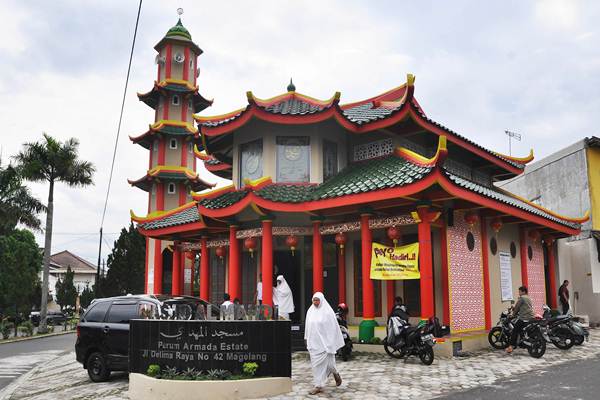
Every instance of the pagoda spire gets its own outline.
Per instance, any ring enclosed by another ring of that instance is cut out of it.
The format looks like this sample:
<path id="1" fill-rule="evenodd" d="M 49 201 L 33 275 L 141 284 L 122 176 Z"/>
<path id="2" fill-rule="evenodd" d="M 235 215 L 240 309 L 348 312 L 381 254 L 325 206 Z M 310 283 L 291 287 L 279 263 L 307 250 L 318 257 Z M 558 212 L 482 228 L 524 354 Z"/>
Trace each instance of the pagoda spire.
<path id="1" fill-rule="evenodd" d="M 290 82 L 287 87 L 287 91 L 290 92 L 295 92 L 296 90 L 296 88 L 294 84 L 293 83 L 292 78 L 290 78 Z"/>

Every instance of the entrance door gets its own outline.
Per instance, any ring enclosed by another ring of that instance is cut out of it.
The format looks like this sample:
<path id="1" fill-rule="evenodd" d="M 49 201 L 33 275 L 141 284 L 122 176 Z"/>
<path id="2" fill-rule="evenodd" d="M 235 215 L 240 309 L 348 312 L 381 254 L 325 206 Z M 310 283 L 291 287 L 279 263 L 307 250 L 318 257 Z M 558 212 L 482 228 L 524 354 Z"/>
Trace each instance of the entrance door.
<path id="1" fill-rule="evenodd" d="M 162 294 L 172 294 L 172 270 L 173 252 L 166 248 L 162 251 L 163 263 Z"/>
<path id="2" fill-rule="evenodd" d="M 251 255 L 250 252 L 242 252 L 242 295 L 241 302 L 245 305 L 249 304 L 253 304 L 254 298 L 256 292 L 257 276 L 257 263 L 258 259 L 256 254 Z"/>
<path id="3" fill-rule="evenodd" d="M 294 322 L 299 322 L 302 311 L 300 304 L 301 282 L 300 253 L 296 248 L 293 256 L 289 250 L 274 251 L 274 266 L 277 266 L 278 272 L 279 275 L 283 275 L 291 289 L 293 295 L 294 305 L 296 311 L 290 315 L 290 319 Z M 263 285 L 269 281 L 264 277 L 263 277 Z"/>

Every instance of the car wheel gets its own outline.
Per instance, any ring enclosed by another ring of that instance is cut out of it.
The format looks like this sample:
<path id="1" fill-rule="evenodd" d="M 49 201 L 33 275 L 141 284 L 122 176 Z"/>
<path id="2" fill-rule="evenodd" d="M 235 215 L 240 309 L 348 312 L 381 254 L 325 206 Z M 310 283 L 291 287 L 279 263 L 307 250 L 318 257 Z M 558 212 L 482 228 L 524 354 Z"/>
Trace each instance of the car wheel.
<path id="1" fill-rule="evenodd" d="M 107 381 L 110 375 L 110 371 L 107 365 L 105 356 L 99 352 L 93 352 L 88 358 L 86 363 L 88 374 L 90 378 L 93 382 L 102 382 Z"/>

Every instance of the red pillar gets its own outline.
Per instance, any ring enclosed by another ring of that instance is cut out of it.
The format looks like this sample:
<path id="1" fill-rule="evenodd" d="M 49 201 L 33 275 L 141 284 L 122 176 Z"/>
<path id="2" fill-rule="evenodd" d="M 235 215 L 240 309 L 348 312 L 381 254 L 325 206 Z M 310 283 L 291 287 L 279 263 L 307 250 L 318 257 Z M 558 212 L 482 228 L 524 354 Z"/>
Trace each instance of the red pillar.
<path id="1" fill-rule="evenodd" d="M 449 287 L 448 264 L 447 230 L 446 225 L 446 221 L 443 221 L 440 231 L 440 239 L 441 261 L 441 265 L 443 305 L 443 325 L 450 325 L 450 316 Z"/>
<path id="2" fill-rule="evenodd" d="M 362 283 L 363 289 L 362 293 L 363 301 L 363 320 L 373 320 L 375 316 L 374 297 L 374 289 L 373 282 L 370 277 L 371 261 L 372 236 L 369 226 L 369 214 L 363 214 L 360 218 L 361 233 Z"/>
<path id="3" fill-rule="evenodd" d="M 489 267 L 488 242 L 487 233 L 487 226 L 485 218 L 481 218 L 481 235 L 482 247 L 483 279 L 484 301 L 485 330 L 490 330 L 492 326 L 491 311 L 490 286 Z"/>
<path id="4" fill-rule="evenodd" d="M 338 255 L 338 283 L 339 303 L 346 303 L 346 278 L 345 255 L 344 248 L 340 248 Z"/>
<path id="5" fill-rule="evenodd" d="M 435 312 L 434 303 L 434 293 L 432 259 L 431 232 L 431 222 L 436 219 L 433 217 L 440 214 L 429 212 L 429 206 L 417 206 L 417 212 L 421 221 L 418 225 L 419 255 L 420 277 L 421 314 L 423 319 L 427 319 L 433 316 Z"/>
<path id="6" fill-rule="evenodd" d="M 319 292 L 323 292 L 323 244 L 319 228 L 320 228 L 320 221 L 314 221 L 313 224 L 313 293 Z"/>
<path id="7" fill-rule="evenodd" d="M 238 239 L 236 238 L 237 226 L 231 225 L 229 232 L 229 260 L 228 283 L 228 291 L 232 301 L 236 298 L 241 299 L 241 288 L 240 248 Z"/>
<path id="8" fill-rule="evenodd" d="M 154 262 L 154 294 L 162 294 L 163 290 L 162 286 L 163 274 L 163 267 L 162 244 L 160 240 L 155 240 Z"/>
<path id="9" fill-rule="evenodd" d="M 145 259 L 145 268 L 144 289 L 144 293 L 147 294 L 152 294 L 149 290 L 149 275 L 148 277 L 149 269 L 149 263 L 150 251 L 149 246 L 150 240 L 147 236 L 145 239 L 146 244 Z"/>
<path id="10" fill-rule="evenodd" d="M 197 252 L 190 252 L 191 267 L 190 269 L 191 273 L 190 288 L 190 295 L 194 297 L 194 275 L 195 263 Z"/>
<path id="11" fill-rule="evenodd" d="M 172 295 L 181 295 L 181 289 L 180 285 L 181 281 L 181 253 L 176 244 L 173 245 L 174 248 L 172 256 Z"/>
<path id="12" fill-rule="evenodd" d="M 524 228 L 519 228 L 520 248 L 521 272 L 522 286 L 528 287 L 528 282 L 527 259 L 527 247 L 526 232 Z"/>
<path id="13" fill-rule="evenodd" d="M 273 305 L 272 300 L 272 286 L 273 264 L 273 250 L 272 221 L 268 220 L 262 220 L 262 235 L 261 258 L 261 268 L 263 287 L 263 304 L 271 306 Z"/>
<path id="14" fill-rule="evenodd" d="M 209 283 L 210 275 L 210 256 L 209 251 L 207 245 L 207 241 L 206 237 L 202 237 L 201 239 L 200 274 L 200 298 L 206 301 L 210 301 L 210 287 Z"/>
<path id="15" fill-rule="evenodd" d="M 186 253 L 180 251 L 180 276 L 179 274 L 180 280 L 180 287 L 179 285 L 180 290 L 180 294 L 184 295 L 185 293 L 185 282 L 184 277 L 185 273 Z"/>
<path id="16" fill-rule="evenodd" d="M 555 249 L 555 241 L 553 237 L 545 237 L 544 241 L 547 247 L 548 263 L 548 272 L 550 296 L 550 307 L 555 310 L 558 306 L 557 301 L 556 274 L 555 257 L 554 251 Z"/>

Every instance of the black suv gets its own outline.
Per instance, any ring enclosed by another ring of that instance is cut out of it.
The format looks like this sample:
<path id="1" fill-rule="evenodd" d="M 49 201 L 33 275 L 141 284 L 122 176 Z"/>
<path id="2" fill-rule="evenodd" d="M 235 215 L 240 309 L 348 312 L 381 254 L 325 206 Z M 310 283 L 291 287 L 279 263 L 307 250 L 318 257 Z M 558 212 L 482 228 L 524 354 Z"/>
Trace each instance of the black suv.
<path id="1" fill-rule="evenodd" d="M 95 382 L 107 381 L 111 371 L 128 371 L 129 323 L 130 319 L 178 319 L 182 320 L 205 319 L 205 311 L 210 304 L 196 297 L 185 296 L 145 295 L 128 295 L 94 300 L 81 318 L 77 328 L 77 338 L 75 346 L 77 361 L 83 364 L 83 368 L 87 369 L 90 379 Z M 218 313 L 218 308 L 210 306 L 212 314 Z"/>

